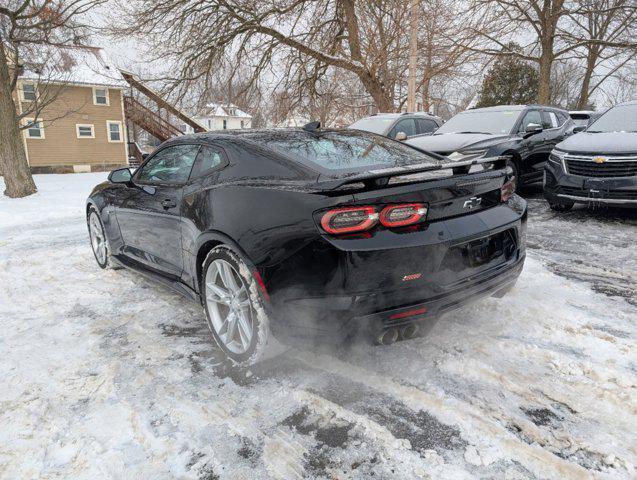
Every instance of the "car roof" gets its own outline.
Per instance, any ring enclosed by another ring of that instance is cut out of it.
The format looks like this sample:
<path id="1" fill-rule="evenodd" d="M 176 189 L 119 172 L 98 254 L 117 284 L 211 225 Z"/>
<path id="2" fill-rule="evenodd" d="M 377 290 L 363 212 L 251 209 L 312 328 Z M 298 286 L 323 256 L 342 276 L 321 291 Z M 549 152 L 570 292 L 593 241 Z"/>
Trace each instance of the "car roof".
<path id="1" fill-rule="evenodd" d="M 565 113 L 569 113 L 566 110 L 556 107 L 546 105 L 534 104 L 529 104 L 527 105 L 502 105 L 487 107 L 475 108 L 464 111 L 467 112 L 493 111 L 520 111 L 524 110 L 528 108 L 538 108 L 554 110 L 560 111 Z"/>
<path id="2" fill-rule="evenodd" d="M 413 112 L 409 113 L 405 112 L 404 113 L 388 112 L 382 112 L 364 117 L 360 118 L 399 118 L 403 117 L 416 116 L 426 118 L 432 118 L 436 119 L 440 117 L 424 112 L 418 111 L 420 112 Z"/>

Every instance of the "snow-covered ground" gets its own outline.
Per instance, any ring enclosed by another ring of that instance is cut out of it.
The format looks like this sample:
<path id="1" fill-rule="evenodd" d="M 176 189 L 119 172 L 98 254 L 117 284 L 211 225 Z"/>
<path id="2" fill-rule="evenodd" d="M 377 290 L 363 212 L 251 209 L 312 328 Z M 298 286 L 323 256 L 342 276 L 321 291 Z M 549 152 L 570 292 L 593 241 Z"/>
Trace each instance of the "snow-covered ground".
<path id="1" fill-rule="evenodd" d="M 357 345 L 346 351 L 284 349 L 243 376 L 219 373 L 199 307 L 127 270 L 100 271 L 89 248 L 84 217 L 84 197 L 105 174 L 36 176 L 38 195 L 14 201 L 0 196 L 0 479 L 121 479 L 282 479 L 307 478 L 348 479 L 477 478 L 530 479 L 635 478 L 637 472 L 637 348 L 636 263 L 637 216 L 626 213 L 577 211 L 559 216 L 549 211 L 538 197 L 530 201 L 528 261 L 516 287 L 505 299 L 487 299 L 443 317 L 428 337 L 381 347 Z"/>

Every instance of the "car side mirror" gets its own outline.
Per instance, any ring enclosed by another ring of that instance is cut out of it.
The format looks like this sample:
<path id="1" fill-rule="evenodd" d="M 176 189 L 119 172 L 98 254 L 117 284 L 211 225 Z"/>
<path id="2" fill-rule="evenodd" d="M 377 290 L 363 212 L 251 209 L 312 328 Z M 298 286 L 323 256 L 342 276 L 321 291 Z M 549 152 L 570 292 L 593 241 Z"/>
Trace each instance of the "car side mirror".
<path id="1" fill-rule="evenodd" d="M 543 130 L 541 125 L 533 123 L 529 123 L 526 127 L 524 132 L 524 138 L 528 138 L 531 136 L 541 132 Z"/>
<path id="2" fill-rule="evenodd" d="M 129 168 L 122 168 L 111 171 L 107 179 L 112 183 L 122 183 L 126 184 L 130 183 L 132 178 L 132 174 Z"/>
<path id="3" fill-rule="evenodd" d="M 402 132 L 398 132 L 395 137 L 395 140 L 399 141 L 403 141 L 407 140 L 408 137 L 407 137 L 406 133 Z"/>
<path id="4" fill-rule="evenodd" d="M 529 123 L 526 127 L 525 129 L 525 133 L 537 133 L 542 131 L 542 126 L 538 124 L 533 123 Z"/>
<path id="5" fill-rule="evenodd" d="M 575 126 L 572 131 L 574 132 L 572 133 L 579 133 L 585 131 L 587 127 L 582 125 L 578 126 Z"/>

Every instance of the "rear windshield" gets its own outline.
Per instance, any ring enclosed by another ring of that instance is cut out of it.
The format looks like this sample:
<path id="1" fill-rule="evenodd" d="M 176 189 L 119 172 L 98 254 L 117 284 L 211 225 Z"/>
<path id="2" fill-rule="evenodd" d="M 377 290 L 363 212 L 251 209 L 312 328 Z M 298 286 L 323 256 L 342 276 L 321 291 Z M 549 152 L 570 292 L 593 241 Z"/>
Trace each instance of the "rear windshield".
<path id="1" fill-rule="evenodd" d="M 366 117 L 355 122 L 349 126 L 349 128 L 367 131 L 374 133 L 380 134 L 384 134 L 391 125 L 397 118 L 391 117 Z"/>
<path id="2" fill-rule="evenodd" d="M 343 130 L 341 131 L 325 131 L 314 133 L 298 131 L 288 132 L 284 135 L 274 135 L 267 142 L 268 147 L 309 166 L 332 171 L 357 170 L 369 170 L 371 166 L 388 167 L 422 164 L 439 164 L 439 161 L 413 148 L 399 142 L 378 136 L 361 132 Z"/>
<path id="3" fill-rule="evenodd" d="M 628 105 L 621 105 L 613 107 L 596 120 L 587 130 L 589 133 L 604 132 L 637 132 L 637 104 L 630 104 Z"/>

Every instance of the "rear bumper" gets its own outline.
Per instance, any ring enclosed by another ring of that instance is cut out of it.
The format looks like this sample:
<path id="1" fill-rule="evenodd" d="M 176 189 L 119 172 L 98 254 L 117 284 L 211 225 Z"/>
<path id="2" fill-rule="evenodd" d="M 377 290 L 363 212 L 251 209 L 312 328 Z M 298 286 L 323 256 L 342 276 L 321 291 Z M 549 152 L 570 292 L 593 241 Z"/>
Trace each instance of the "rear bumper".
<path id="1" fill-rule="evenodd" d="M 506 290 L 514 286 L 523 268 L 525 256 L 521 255 L 514 263 L 503 265 L 464 282 L 462 287 L 440 296 L 419 303 L 378 312 L 372 314 L 353 318 L 341 328 L 348 330 L 370 330 L 372 334 L 381 329 L 400 326 L 414 322 L 426 322 L 430 319 L 435 319 L 444 313 L 474 302 L 481 298 L 488 297 L 501 291 Z M 412 312 L 425 310 L 415 315 L 403 316 Z"/>
<path id="2" fill-rule="evenodd" d="M 341 264 L 335 277 L 340 277 L 340 284 L 353 287 L 354 291 L 331 289 L 323 295 L 316 295 L 314 290 L 300 285 L 294 290 L 272 294 L 272 327 L 277 337 L 298 337 L 335 336 L 346 338 L 349 334 L 376 333 L 383 329 L 431 319 L 432 323 L 443 313 L 484 297 L 507 290 L 514 285 L 523 267 L 525 256 L 526 203 L 516 196 L 515 205 L 501 210 L 493 209 L 462 218 L 456 218 L 444 221 L 448 230 L 457 234 L 443 241 L 413 245 L 414 239 L 427 237 L 416 234 L 405 236 L 402 246 L 371 251 L 334 251 Z M 514 240 L 501 250 L 507 252 L 496 259 L 474 266 L 465 264 L 460 268 L 445 260 L 458 259 L 454 249 L 481 239 L 499 236 L 506 236 Z M 403 275 L 414 271 L 423 272 L 422 279 L 405 282 Z M 382 278 L 381 283 L 376 284 L 369 278 Z M 432 233 L 439 239 L 438 231 L 432 227 Z M 501 220 L 507 214 L 511 215 L 506 223 Z M 423 312 L 406 316 L 412 310 Z M 455 225 L 463 225 L 462 233 Z M 366 285 L 374 288 L 355 288 Z"/>
<path id="3" fill-rule="evenodd" d="M 544 179 L 544 196 L 550 203 L 578 203 L 590 205 L 605 205 L 619 207 L 637 208 L 637 177 L 600 178 L 596 177 L 584 177 L 565 173 L 562 166 L 552 162 L 547 162 Z"/>

